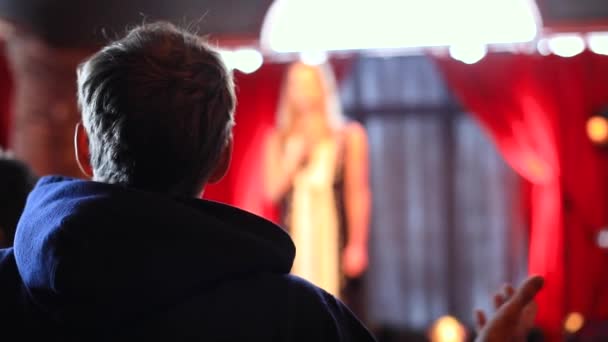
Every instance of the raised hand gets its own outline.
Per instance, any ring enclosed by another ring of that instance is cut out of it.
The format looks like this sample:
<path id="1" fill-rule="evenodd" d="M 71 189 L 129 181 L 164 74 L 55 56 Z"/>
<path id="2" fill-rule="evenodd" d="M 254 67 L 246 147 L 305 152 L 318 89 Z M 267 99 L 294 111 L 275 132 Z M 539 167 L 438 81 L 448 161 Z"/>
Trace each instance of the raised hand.
<path id="1" fill-rule="evenodd" d="M 290 171 L 294 171 L 298 169 L 305 163 L 308 158 L 310 151 L 310 146 L 307 139 L 300 136 L 293 136 L 288 139 L 286 144 L 284 153 L 285 157 L 285 165 L 286 169 Z"/>
<path id="2" fill-rule="evenodd" d="M 525 341 L 527 335 L 529 331 L 533 326 L 537 308 L 533 300 L 537 293 L 542 289 L 544 280 L 539 276 L 535 276 L 527 279 L 517 291 L 512 287 L 508 285 L 503 287 L 502 291 L 494 296 L 494 304 L 497 311 L 493 317 L 489 320 L 483 311 L 476 311 L 475 316 L 478 332 L 477 342 L 516 342 Z"/>

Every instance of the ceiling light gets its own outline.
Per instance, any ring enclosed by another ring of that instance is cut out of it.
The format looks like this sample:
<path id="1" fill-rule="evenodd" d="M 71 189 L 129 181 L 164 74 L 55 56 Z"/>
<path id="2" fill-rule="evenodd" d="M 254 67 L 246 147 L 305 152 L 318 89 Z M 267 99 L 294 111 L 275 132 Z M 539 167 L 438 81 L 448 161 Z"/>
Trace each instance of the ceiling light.
<path id="1" fill-rule="evenodd" d="M 583 39 L 580 35 L 576 34 L 566 34 L 562 35 L 559 35 L 549 38 L 548 42 L 548 46 L 551 51 L 555 54 L 562 57 L 572 57 L 577 55 L 583 52 L 585 48 L 585 43 Z"/>
<path id="2" fill-rule="evenodd" d="M 487 49 L 486 45 L 473 44 L 468 46 L 460 45 L 454 45 L 449 48 L 449 52 L 451 57 L 464 63 L 469 64 L 473 64 L 479 62 L 487 53 Z"/>
<path id="3" fill-rule="evenodd" d="M 264 60 L 262 54 L 258 51 L 254 49 L 239 49 L 237 50 L 224 50 L 220 52 L 221 55 L 224 62 L 229 69 L 235 69 L 247 74 L 252 73 L 259 69 L 263 64 Z"/>
<path id="4" fill-rule="evenodd" d="M 589 34 L 587 38 L 590 50 L 597 54 L 608 55 L 608 32 L 594 32 Z"/>
<path id="5" fill-rule="evenodd" d="M 351 1 L 347 0 L 275 0 L 267 14 L 262 28 L 261 41 L 263 48 L 278 52 L 324 51 L 445 46 L 476 43 L 489 44 L 502 44 L 524 42 L 530 42 L 536 38 L 538 20 L 533 1 L 529 0 L 478 0 L 456 1 L 434 0 L 372 0 Z"/>

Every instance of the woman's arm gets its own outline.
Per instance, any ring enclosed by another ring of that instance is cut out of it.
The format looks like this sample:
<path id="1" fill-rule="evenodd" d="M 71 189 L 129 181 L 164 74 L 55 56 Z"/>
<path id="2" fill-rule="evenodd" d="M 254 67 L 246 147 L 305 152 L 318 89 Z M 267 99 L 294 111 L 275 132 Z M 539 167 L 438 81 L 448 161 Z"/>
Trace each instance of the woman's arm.
<path id="1" fill-rule="evenodd" d="M 301 164 L 305 156 L 305 146 L 298 141 L 294 143 L 298 145 L 289 149 L 289 153 L 285 153 L 279 136 L 276 132 L 272 132 L 267 139 L 265 146 L 264 169 L 264 186 L 266 198 L 274 203 L 279 202 L 291 188 L 294 176 Z"/>
<path id="2" fill-rule="evenodd" d="M 369 163 L 367 135 L 364 127 L 357 123 L 348 125 L 346 133 L 345 178 L 345 203 L 348 237 L 343 257 L 343 270 L 347 276 L 356 277 L 361 275 L 367 267 L 368 261 L 367 253 L 368 249 L 368 238 L 371 207 L 371 194 L 369 182 Z"/>

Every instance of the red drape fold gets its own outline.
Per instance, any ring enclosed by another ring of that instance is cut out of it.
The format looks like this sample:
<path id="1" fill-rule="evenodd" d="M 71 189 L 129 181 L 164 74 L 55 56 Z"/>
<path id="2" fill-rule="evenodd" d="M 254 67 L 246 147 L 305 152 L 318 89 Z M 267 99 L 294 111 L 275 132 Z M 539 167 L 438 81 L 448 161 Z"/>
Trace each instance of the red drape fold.
<path id="1" fill-rule="evenodd" d="M 9 133 L 11 122 L 11 108 L 12 86 L 12 80 L 7 59 L 3 52 L 0 52 L 0 147 L 8 147 L 9 141 Z M 4 48 L 3 43 L 0 43 L 0 48 Z"/>
<path id="2" fill-rule="evenodd" d="M 475 116 L 493 139 L 506 161 L 531 184 L 530 198 L 531 226 L 529 257 L 529 272 L 546 276 L 546 287 L 539 297 L 539 323 L 555 336 L 559 333 L 566 313 L 579 312 L 589 319 L 605 318 L 608 310 L 608 283 L 603 275 L 608 265 L 606 254 L 597 246 L 594 236 L 608 222 L 607 207 L 608 194 L 606 164 L 608 153 L 592 145 L 586 135 L 585 124 L 588 117 L 598 113 L 608 105 L 608 57 L 586 52 L 573 58 L 550 56 L 502 54 L 490 54 L 477 64 L 467 65 L 445 58 L 436 59 L 448 83 L 467 109 Z"/>
<path id="3" fill-rule="evenodd" d="M 263 198 L 263 153 L 266 136 L 273 126 L 275 121 L 276 108 L 281 85 L 286 66 L 282 64 L 265 64 L 256 73 L 248 74 L 236 73 L 237 99 L 237 109 L 235 115 L 236 125 L 234 129 L 234 147 L 232 163 L 228 174 L 217 184 L 211 185 L 206 189 L 204 197 L 210 199 L 234 205 L 277 222 L 278 216 L 277 209 Z"/>

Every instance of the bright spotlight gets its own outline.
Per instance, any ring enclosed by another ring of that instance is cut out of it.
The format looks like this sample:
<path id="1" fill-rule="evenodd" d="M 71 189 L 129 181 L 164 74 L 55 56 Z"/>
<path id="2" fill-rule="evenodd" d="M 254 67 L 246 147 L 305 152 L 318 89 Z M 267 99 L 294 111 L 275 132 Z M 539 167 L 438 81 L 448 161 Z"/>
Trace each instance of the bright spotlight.
<path id="1" fill-rule="evenodd" d="M 440 318 L 434 323 L 429 332 L 429 338 L 431 342 L 465 342 L 467 334 L 466 330 L 462 324 L 455 318 L 450 316 L 445 316 Z"/>
<path id="2" fill-rule="evenodd" d="M 220 55 L 224 63 L 228 69 L 233 70 L 235 67 L 234 52 L 229 50 L 220 50 Z"/>
<path id="3" fill-rule="evenodd" d="M 573 334 L 577 332 L 584 326 L 584 322 L 585 322 L 584 318 L 580 313 L 574 312 L 568 315 L 564 323 L 564 330 L 569 333 Z"/>
<path id="4" fill-rule="evenodd" d="M 487 53 L 487 47 L 484 45 L 452 45 L 449 49 L 450 56 L 455 59 L 467 64 L 473 64 L 479 62 Z"/>
<path id="5" fill-rule="evenodd" d="M 537 49 L 540 55 L 545 56 L 547 56 L 551 54 L 551 49 L 549 48 L 549 44 L 548 39 L 540 39 L 537 44 Z"/>
<path id="6" fill-rule="evenodd" d="M 262 26 L 261 39 L 261 46 L 276 52 L 328 51 L 343 50 L 411 48 L 446 46 L 454 45 L 464 39 L 468 42 L 479 42 L 487 45 L 530 42 L 537 38 L 538 26 L 535 5 L 531 0 L 477 0 L 457 1 L 435 0 L 374 0 L 372 7 L 369 1 L 329 0 L 275 0 L 269 9 Z"/>
<path id="7" fill-rule="evenodd" d="M 600 248 L 604 249 L 608 249 L 608 229 L 606 228 L 605 228 L 598 232 L 597 237 L 597 243 Z"/>
<path id="8" fill-rule="evenodd" d="M 259 51 L 252 49 L 240 49 L 233 52 L 234 68 L 244 73 L 249 74 L 254 72 L 260 68 L 263 64 L 264 59 L 262 55 Z"/>
<path id="9" fill-rule="evenodd" d="M 608 32 L 593 32 L 588 35 L 588 42 L 590 50 L 597 54 L 608 55 Z"/>
<path id="10" fill-rule="evenodd" d="M 587 135 L 592 142 L 597 145 L 606 145 L 608 142 L 608 118 L 602 115 L 597 115 L 588 119 L 586 126 Z"/>
<path id="11" fill-rule="evenodd" d="M 300 59 L 304 64 L 313 65 L 313 66 L 318 65 L 324 64 L 328 59 L 327 53 L 323 51 L 311 52 L 313 51 L 310 51 L 306 52 L 302 52 L 300 55 Z"/>
<path id="12" fill-rule="evenodd" d="M 578 35 L 574 34 L 564 34 L 555 36 L 549 39 L 548 44 L 550 50 L 555 54 L 562 57 L 572 57 L 577 55 L 583 52 L 585 48 L 585 43 L 582 37 Z"/>

